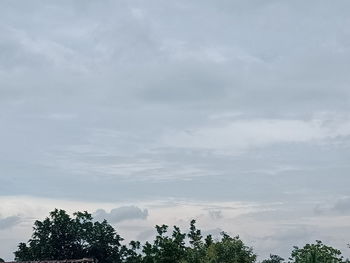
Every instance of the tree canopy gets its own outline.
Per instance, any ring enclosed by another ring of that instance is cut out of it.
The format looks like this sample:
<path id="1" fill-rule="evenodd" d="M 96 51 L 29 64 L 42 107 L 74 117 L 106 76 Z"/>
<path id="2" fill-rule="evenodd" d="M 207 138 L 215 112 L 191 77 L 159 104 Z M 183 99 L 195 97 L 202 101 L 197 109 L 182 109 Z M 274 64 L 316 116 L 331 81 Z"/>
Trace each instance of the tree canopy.
<path id="1" fill-rule="evenodd" d="M 278 255 L 276 255 L 270 254 L 270 257 L 269 258 L 262 261 L 261 263 L 280 263 L 284 262 L 284 258 L 283 258 Z"/>
<path id="2" fill-rule="evenodd" d="M 120 250 L 122 238 L 118 235 L 113 227 L 105 220 L 101 222 L 94 222 L 91 214 L 84 212 L 80 212 L 74 213 L 73 219 L 63 210 L 54 209 L 44 221 L 36 221 L 34 224 L 32 237 L 28 243 L 20 243 L 18 249 L 15 253 L 15 260 L 19 261 L 40 260 L 50 260 L 77 259 L 87 257 L 92 257 L 98 259 L 99 261 L 108 263 L 121 262 L 120 255 Z"/>
<path id="3" fill-rule="evenodd" d="M 26 243 L 19 243 L 17 252 L 14 252 L 16 261 L 77 259 L 84 258 L 93 258 L 102 263 L 255 263 L 257 258 L 252 248 L 248 246 L 237 236 L 232 237 L 223 231 L 220 238 L 214 239 L 211 235 L 203 236 L 201 231 L 196 226 L 196 221 L 192 219 L 187 233 L 181 231 L 180 227 L 174 226 L 170 230 L 168 225 L 156 225 L 156 235 L 153 241 L 148 241 L 143 244 L 139 241 L 132 241 L 127 245 L 122 244 L 123 240 L 113 227 L 105 220 L 101 222 L 93 220 L 92 215 L 87 212 L 75 212 L 72 217 L 63 210 L 54 209 L 43 221 L 35 221 L 31 239 Z M 345 262 L 339 250 L 325 245 L 319 240 L 314 244 L 307 244 L 302 248 L 294 247 L 288 263 L 338 263 Z M 283 258 L 277 255 L 272 255 L 260 263 L 280 263 L 285 262 Z"/>
<path id="4" fill-rule="evenodd" d="M 332 247 L 323 244 L 321 241 L 317 240 L 315 244 L 307 244 L 302 248 L 294 247 L 290 259 L 292 263 L 336 263 L 343 262 L 343 258 L 341 255 L 341 251 Z"/>

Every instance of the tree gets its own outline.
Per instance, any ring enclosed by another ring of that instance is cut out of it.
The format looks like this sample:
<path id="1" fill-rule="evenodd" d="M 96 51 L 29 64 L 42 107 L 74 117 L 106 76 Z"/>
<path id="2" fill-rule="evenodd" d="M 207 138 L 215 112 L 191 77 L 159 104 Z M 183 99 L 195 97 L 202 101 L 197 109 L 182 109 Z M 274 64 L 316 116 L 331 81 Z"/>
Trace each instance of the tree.
<path id="1" fill-rule="evenodd" d="M 6 262 L 1 258 L 0 258 L 0 262 Z"/>
<path id="2" fill-rule="evenodd" d="M 203 244 L 202 239 L 201 230 L 197 229 L 195 225 L 196 221 L 197 220 L 191 220 L 190 225 L 190 231 L 187 235 L 190 240 L 189 242 L 193 247 L 194 248 L 201 248 Z"/>
<path id="3" fill-rule="evenodd" d="M 294 247 L 290 259 L 290 263 L 338 263 L 343 262 L 343 258 L 341 255 L 341 251 L 332 247 L 324 245 L 321 241 L 317 240 L 315 244 L 307 244 L 302 248 Z"/>
<path id="4" fill-rule="evenodd" d="M 206 254 L 206 248 L 204 243 L 202 240 L 203 236 L 202 238 L 201 230 L 197 229 L 195 225 L 196 221 L 195 220 L 191 220 L 190 225 L 190 230 L 187 236 L 189 238 L 189 242 L 190 246 L 186 248 L 185 262 L 197 263 L 201 263 L 204 259 Z"/>
<path id="5" fill-rule="evenodd" d="M 105 221 L 101 222 L 94 222 L 91 214 L 84 212 L 80 212 L 74 213 L 72 218 L 63 210 L 54 209 L 47 218 L 42 221 L 37 220 L 34 224 L 32 238 L 26 243 L 20 243 L 18 249 L 15 253 L 15 260 L 19 261 L 42 260 L 52 260 L 75 259 L 87 257 L 92 257 L 100 261 L 108 263 L 117 263 L 121 262 L 120 250 L 121 244 L 120 245 L 121 237 L 115 232 L 114 228 Z"/>
<path id="6" fill-rule="evenodd" d="M 284 262 L 284 258 L 281 257 L 277 255 L 270 254 L 270 255 L 269 259 L 266 259 L 261 262 L 262 263 L 280 263 Z"/>
<path id="7" fill-rule="evenodd" d="M 94 222 L 92 230 L 88 235 L 86 240 L 88 244 L 87 251 L 87 256 L 93 257 L 103 262 L 110 263 L 117 263 L 121 262 L 121 250 L 120 252 L 122 238 L 118 235 L 112 226 L 108 224 L 108 223 L 105 219 L 102 223 L 98 222 Z"/>
<path id="8" fill-rule="evenodd" d="M 130 248 L 126 247 L 128 246 L 123 246 L 122 250 L 123 252 L 123 262 L 128 263 L 142 263 L 143 261 L 143 257 L 140 253 L 139 251 L 141 247 L 141 245 L 139 241 L 131 241 L 129 244 Z"/>
<path id="9" fill-rule="evenodd" d="M 222 237 L 221 241 L 214 242 L 210 245 L 208 247 L 206 251 L 206 257 L 204 262 L 217 263 L 254 263 L 256 260 L 256 254 L 254 253 L 252 248 L 246 246 L 243 242 L 238 236 L 232 237 L 226 233 L 221 232 Z"/>
<path id="10" fill-rule="evenodd" d="M 143 254 L 143 258 L 142 262 L 145 263 L 153 263 L 155 262 L 154 258 L 157 251 L 152 244 L 147 241 L 143 247 L 142 250 Z"/>
<path id="11" fill-rule="evenodd" d="M 143 252 L 145 253 L 145 262 L 167 263 L 171 262 L 173 263 L 182 262 L 185 257 L 185 240 L 186 234 L 180 232 L 180 228 L 176 226 L 173 227 L 173 231 L 171 235 L 167 235 L 168 226 L 166 225 L 158 226 L 157 224 L 156 229 L 158 234 L 155 239 L 152 247 L 148 242 L 143 248 Z M 153 261 L 150 260 L 153 256 Z"/>
<path id="12" fill-rule="evenodd" d="M 95 258 L 101 263 L 254 263 L 256 260 L 256 256 L 253 252 L 252 248 L 246 246 L 238 236 L 232 237 L 223 232 L 221 240 L 213 240 L 211 235 L 206 236 L 203 241 L 201 230 L 197 229 L 195 220 L 191 221 L 188 233 L 183 233 L 178 226 L 173 226 L 173 230 L 169 234 L 167 225 L 156 226 L 157 234 L 153 242 L 147 242 L 143 245 L 138 241 L 132 241 L 127 245 L 121 245 L 123 239 L 118 235 L 113 227 L 105 220 L 101 222 L 93 221 L 91 214 L 84 212 L 75 212 L 72 217 L 63 210 L 54 209 L 43 221 L 36 221 L 34 224 L 32 238 L 26 243 L 20 243 L 15 254 L 16 261 L 33 261 L 75 259 L 89 257 Z"/>

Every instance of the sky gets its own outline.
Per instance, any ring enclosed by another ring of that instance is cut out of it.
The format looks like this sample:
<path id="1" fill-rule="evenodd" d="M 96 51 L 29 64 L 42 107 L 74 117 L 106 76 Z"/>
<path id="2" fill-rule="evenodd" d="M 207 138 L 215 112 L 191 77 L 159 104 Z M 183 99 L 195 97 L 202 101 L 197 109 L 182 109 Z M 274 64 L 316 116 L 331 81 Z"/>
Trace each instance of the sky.
<path id="1" fill-rule="evenodd" d="M 0 257 L 11 261 L 18 243 L 29 240 L 34 220 L 43 220 L 54 207 L 70 212 L 87 210 L 98 219 L 106 218 L 125 239 L 149 240 L 154 234 L 154 224 L 179 225 L 183 231 L 188 229 L 190 219 L 195 218 L 203 232 L 217 235 L 223 230 L 233 235 L 239 235 L 262 259 L 273 253 L 288 258 L 294 245 L 300 246 L 318 239 L 341 250 L 349 258 L 350 226 L 350 87 L 350 2 L 346 0 L 331 1 L 309 0 L 222 0 L 218 1 L 200 0 L 163 1 L 159 0 L 69 0 L 37 1 L 2 0 L 0 7 Z"/>

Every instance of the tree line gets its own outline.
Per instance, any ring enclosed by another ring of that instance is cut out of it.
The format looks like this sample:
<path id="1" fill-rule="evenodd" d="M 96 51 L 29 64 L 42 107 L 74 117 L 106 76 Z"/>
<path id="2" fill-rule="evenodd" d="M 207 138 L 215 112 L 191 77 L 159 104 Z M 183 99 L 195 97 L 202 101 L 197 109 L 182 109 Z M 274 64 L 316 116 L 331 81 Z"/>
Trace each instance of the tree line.
<path id="1" fill-rule="evenodd" d="M 246 246 L 239 236 L 233 237 L 222 231 L 220 238 L 214 239 L 211 235 L 203 236 L 201 231 L 196 226 L 196 221 L 192 219 L 187 233 L 181 231 L 179 227 L 175 226 L 170 230 L 167 225 L 156 226 L 156 236 L 153 241 L 148 241 L 143 244 L 139 241 L 132 241 L 127 245 L 122 244 L 123 239 L 107 221 L 94 221 L 92 215 L 87 212 L 75 212 L 72 217 L 63 210 L 54 209 L 44 221 L 37 220 L 34 224 L 32 238 L 26 243 L 20 243 L 14 253 L 16 261 L 55 260 L 93 258 L 100 263 L 257 263 L 257 256 L 252 247 Z M 349 259 L 344 259 L 339 250 L 324 244 L 319 240 L 312 244 L 307 244 L 302 248 L 294 247 L 290 256 L 287 260 L 277 255 L 272 255 L 260 263 L 280 263 L 284 262 L 295 263 L 350 263 Z"/>

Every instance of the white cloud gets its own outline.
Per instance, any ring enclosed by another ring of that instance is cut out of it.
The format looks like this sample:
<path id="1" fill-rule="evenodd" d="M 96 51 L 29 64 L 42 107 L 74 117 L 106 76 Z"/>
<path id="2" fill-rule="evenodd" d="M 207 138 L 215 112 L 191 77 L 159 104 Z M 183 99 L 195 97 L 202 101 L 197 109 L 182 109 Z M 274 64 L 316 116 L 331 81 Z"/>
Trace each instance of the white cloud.
<path id="1" fill-rule="evenodd" d="M 239 120 L 221 123 L 212 123 L 206 127 L 202 127 L 182 132 L 165 135 L 162 141 L 166 146 L 189 148 L 198 148 L 218 150 L 226 150 L 234 152 L 257 147 L 267 146 L 271 144 L 286 143 L 307 143 L 336 138 L 340 136 L 346 136 L 350 135 L 350 121 L 346 120 L 345 121 L 329 125 L 326 120 L 313 119 L 313 120 L 265 119 L 247 119 Z"/>

